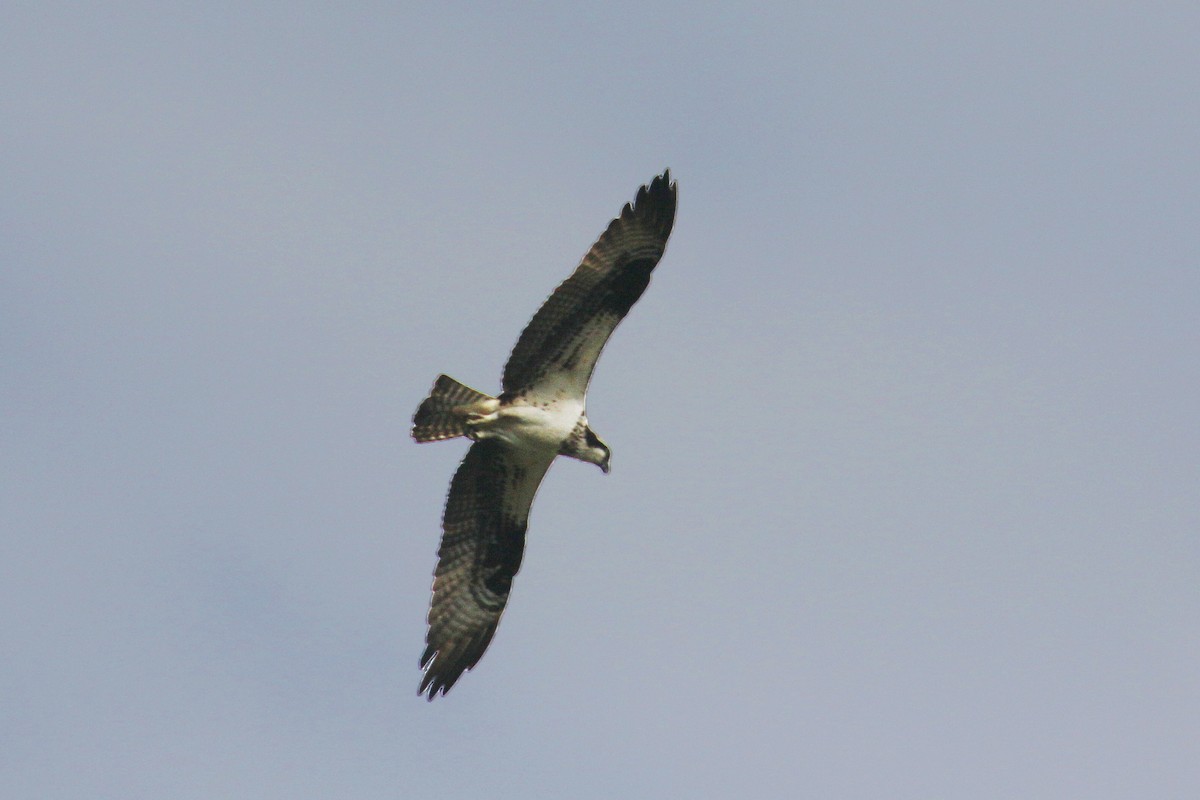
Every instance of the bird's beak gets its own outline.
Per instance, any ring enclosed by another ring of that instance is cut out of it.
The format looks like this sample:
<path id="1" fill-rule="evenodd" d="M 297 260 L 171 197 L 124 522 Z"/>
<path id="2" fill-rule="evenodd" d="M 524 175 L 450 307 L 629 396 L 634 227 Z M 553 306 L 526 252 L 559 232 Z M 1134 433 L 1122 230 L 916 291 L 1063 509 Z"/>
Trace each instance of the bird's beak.
<path id="1" fill-rule="evenodd" d="M 609 474 L 610 470 L 610 465 L 608 459 L 599 466 L 604 474 Z"/>

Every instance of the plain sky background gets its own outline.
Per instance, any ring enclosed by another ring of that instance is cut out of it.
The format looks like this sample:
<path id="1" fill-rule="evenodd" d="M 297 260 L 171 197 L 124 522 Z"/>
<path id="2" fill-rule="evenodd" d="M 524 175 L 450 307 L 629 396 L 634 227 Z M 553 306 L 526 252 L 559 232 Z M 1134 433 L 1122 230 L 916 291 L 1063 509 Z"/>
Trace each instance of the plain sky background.
<path id="1" fill-rule="evenodd" d="M 6 2 L 0 32 L 0 502 L 0 795 L 7 798 L 1195 798 L 1200 791 L 1200 7 L 1189 3 L 665 3 L 59 4 Z M 432 705 L 415 694 L 443 497 L 465 443 L 416 446 L 407 437 L 412 412 L 440 371 L 491 392 L 518 331 L 637 188 L 667 166 L 680 183 L 678 224 L 650 288 L 605 350 L 589 400 L 591 423 L 614 449 L 612 475 L 566 460 L 552 468 L 533 509 L 526 559 L 497 638 L 478 667 Z"/>

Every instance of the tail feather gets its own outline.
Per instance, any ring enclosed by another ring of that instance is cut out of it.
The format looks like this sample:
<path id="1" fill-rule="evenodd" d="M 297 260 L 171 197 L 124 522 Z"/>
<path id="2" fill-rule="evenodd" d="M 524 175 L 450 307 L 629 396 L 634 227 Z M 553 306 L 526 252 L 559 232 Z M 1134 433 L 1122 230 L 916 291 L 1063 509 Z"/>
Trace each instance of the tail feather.
<path id="1" fill-rule="evenodd" d="M 495 401 L 493 397 L 473 389 L 445 375 L 440 375 L 435 382 L 430 395 L 422 402 L 413 419 L 412 437 L 417 443 L 449 439 L 464 435 L 467 407 L 487 401 Z"/>

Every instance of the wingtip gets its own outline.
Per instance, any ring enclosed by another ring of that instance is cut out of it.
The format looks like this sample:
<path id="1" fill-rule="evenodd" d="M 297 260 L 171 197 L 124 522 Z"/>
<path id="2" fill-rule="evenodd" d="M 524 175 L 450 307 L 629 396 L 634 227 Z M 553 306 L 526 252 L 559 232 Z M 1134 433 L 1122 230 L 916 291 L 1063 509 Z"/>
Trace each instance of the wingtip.
<path id="1" fill-rule="evenodd" d="M 657 175 L 648 182 L 640 187 L 633 202 L 625 204 L 627 208 L 632 206 L 634 208 L 648 197 L 654 197 L 664 195 L 675 195 L 677 188 L 677 182 L 671 180 L 670 169 L 666 168 L 661 174 Z"/>
<path id="2" fill-rule="evenodd" d="M 669 167 L 660 175 L 655 177 L 647 187 L 642 187 L 645 194 L 659 203 L 668 202 L 673 205 L 677 199 L 677 182 L 672 180 Z"/>
<path id="3" fill-rule="evenodd" d="M 437 697 L 445 695 L 449 688 L 449 686 L 438 684 L 431 680 L 427 676 L 426 680 L 422 681 L 417 693 L 419 697 L 424 697 L 427 702 L 431 702 Z"/>
<path id="4" fill-rule="evenodd" d="M 466 646 L 461 642 L 439 647 L 429 642 L 420 660 L 420 667 L 424 672 L 417 695 L 428 695 L 427 699 L 431 701 L 437 696 L 447 694 L 456 684 L 461 677 L 475 666 L 485 651 L 494 631 L 494 627 L 481 639 L 477 636 L 469 640 Z"/>
<path id="5" fill-rule="evenodd" d="M 677 201 L 677 182 L 672 182 L 669 167 L 660 175 L 656 176 L 647 184 L 640 187 L 632 203 L 627 203 L 621 212 L 621 218 L 627 219 L 637 217 L 657 220 L 665 235 L 669 235 L 674 219 Z"/>
<path id="6" fill-rule="evenodd" d="M 429 660 L 423 658 L 422 665 L 425 672 L 418 689 L 418 696 L 425 696 L 427 701 L 432 702 L 436 697 L 445 695 L 457 680 L 458 675 L 448 676 L 441 673 L 430 665 Z"/>
<path id="7" fill-rule="evenodd" d="M 653 178 L 648 188 L 652 194 L 656 189 L 660 191 L 665 189 L 673 194 L 677 188 L 677 182 L 672 180 L 669 168 L 665 168 L 661 174 Z"/>

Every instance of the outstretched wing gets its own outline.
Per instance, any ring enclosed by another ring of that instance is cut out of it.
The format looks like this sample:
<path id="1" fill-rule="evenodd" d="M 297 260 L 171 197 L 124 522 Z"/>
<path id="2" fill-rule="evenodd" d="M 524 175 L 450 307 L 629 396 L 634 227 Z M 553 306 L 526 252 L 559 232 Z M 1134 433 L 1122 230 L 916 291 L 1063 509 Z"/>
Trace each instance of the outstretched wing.
<path id="1" fill-rule="evenodd" d="M 573 274 L 553 292 L 523 331 L 504 369 L 503 391 L 514 394 L 542 386 L 565 388 L 575 396 L 583 398 L 597 359 L 612 332 L 647 287 L 651 272 L 663 254 L 673 224 L 676 206 L 676 185 L 670 182 L 669 170 L 639 190 L 633 204 L 626 204 L 621 213 L 593 245 Z"/>
<path id="2" fill-rule="evenodd" d="M 515 449 L 495 440 L 482 440 L 472 445 L 452 480 L 443 517 L 443 534 L 433 584 L 433 594 L 428 619 L 427 645 L 420 663 L 425 672 L 418 694 L 428 694 L 428 700 L 447 692 L 464 672 L 474 667 L 490 643 L 508 598 L 511 582 L 521 565 L 528 514 L 538 487 L 555 455 L 554 451 L 533 453 Z"/>

